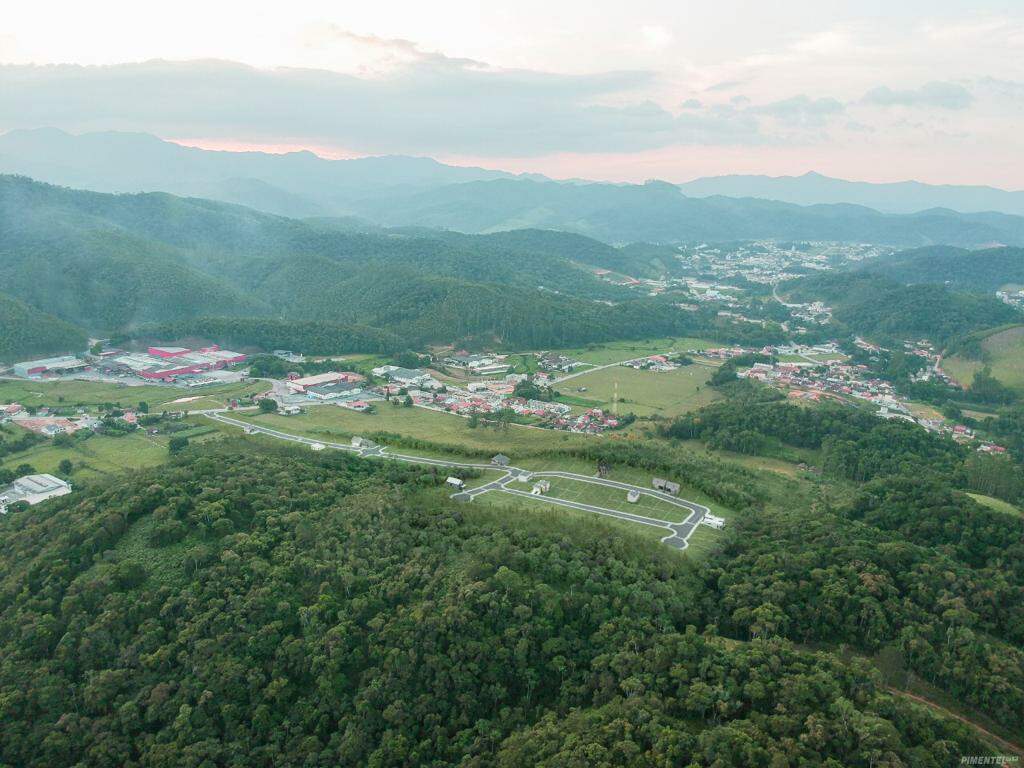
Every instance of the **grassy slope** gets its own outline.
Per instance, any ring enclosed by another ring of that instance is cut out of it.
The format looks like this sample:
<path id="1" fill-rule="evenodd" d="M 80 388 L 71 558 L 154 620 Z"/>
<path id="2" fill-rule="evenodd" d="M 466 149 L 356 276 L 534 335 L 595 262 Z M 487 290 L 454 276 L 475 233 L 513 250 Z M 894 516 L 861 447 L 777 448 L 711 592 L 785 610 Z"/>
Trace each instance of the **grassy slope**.
<path id="1" fill-rule="evenodd" d="M 717 399 L 717 394 L 706 384 L 714 370 L 708 366 L 691 365 L 669 372 L 639 371 L 631 368 L 616 366 L 579 376 L 560 386 L 560 390 L 571 396 L 583 398 L 604 409 L 611 409 L 616 383 L 618 384 L 619 414 L 633 413 L 639 416 L 673 416 L 704 406 Z M 578 392 L 578 387 L 587 387 L 587 392 Z"/>
<path id="2" fill-rule="evenodd" d="M 981 346 L 990 355 L 992 375 L 1006 385 L 1019 390 L 1024 390 L 1024 324 L 1000 331 L 984 339 Z M 969 385 L 975 372 L 982 369 L 983 363 L 958 356 L 954 356 L 943 361 L 943 367 L 963 385 Z"/>

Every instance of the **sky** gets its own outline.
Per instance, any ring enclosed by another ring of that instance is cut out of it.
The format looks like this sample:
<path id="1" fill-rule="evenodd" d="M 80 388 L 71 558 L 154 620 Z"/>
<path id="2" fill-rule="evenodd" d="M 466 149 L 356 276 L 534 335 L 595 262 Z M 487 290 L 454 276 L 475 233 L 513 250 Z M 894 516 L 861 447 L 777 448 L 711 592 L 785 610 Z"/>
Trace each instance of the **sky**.
<path id="1" fill-rule="evenodd" d="M 1024 189 L 1024 2 L 929 0 L 792 1 L 560 0 L 504 2 L 392 2 L 178 0 L 174 3 L 33 0 L 0 6 L 0 129 L 52 126 L 72 131 L 138 130 L 199 147 L 277 151 L 308 149 L 329 157 L 393 154 L 427 155 L 448 162 L 547 174 L 551 177 L 635 181 L 657 178 L 673 181 L 731 173 L 798 175 L 811 170 L 857 180 L 979 184 Z"/>

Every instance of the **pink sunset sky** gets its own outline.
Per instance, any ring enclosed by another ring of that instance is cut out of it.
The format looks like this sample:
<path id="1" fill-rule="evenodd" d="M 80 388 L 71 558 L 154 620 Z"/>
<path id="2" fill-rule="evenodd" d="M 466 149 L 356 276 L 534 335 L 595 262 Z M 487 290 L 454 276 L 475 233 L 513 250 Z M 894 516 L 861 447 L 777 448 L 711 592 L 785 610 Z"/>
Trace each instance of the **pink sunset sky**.
<path id="1" fill-rule="evenodd" d="M 346 4 L 316 0 L 287 4 L 182 1 L 167 7 L 108 0 L 78 5 L 41 0 L 5 9 L 0 48 L 0 86 L 8 94 L 0 108 L 0 130 L 50 125 L 71 131 L 132 130 L 203 148 L 281 152 L 305 149 L 332 159 L 382 154 L 424 155 L 455 164 L 612 181 L 670 180 L 731 173 L 797 175 L 813 170 L 832 176 L 873 181 L 905 180 L 1024 188 L 1024 10 L 1019 3 L 945 0 L 777 2 L 584 2 L 489 4 L 469 2 Z"/>

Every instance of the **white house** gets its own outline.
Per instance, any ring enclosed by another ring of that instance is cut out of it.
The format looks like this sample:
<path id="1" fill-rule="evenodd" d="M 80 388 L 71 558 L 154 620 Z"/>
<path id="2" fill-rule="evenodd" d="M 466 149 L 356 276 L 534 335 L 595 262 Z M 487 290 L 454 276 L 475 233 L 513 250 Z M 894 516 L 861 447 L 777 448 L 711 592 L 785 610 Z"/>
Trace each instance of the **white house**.
<path id="1" fill-rule="evenodd" d="M 726 521 L 724 518 L 709 514 L 705 514 L 701 521 L 701 523 L 715 529 L 720 530 L 725 527 Z"/>

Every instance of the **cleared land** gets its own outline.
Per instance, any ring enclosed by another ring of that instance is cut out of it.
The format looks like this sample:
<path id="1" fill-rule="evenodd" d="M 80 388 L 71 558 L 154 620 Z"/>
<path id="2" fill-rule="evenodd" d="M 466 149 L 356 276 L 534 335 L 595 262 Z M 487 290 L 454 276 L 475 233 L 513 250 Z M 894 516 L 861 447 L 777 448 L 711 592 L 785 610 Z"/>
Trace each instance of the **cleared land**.
<path id="1" fill-rule="evenodd" d="M 1024 510 L 1005 501 L 992 497 L 975 493 L 967 494 L 980 503 L 996 511 L 1002 512 L 1020 517 L 1024 516 Z"/>
<path id="2" fill-rule="evenodd" d="M 554 351 L 571 359 L 596 365 L 602 365 L 657 354 L 672 352 L 684 352 L 691 349 L 704 349 L 720 346 L 718 343 L 698 338 L 685 337 L 676 339 L 671 338 L 636 341 L 622 341 Z"/>
<path id="3" fill-rule="evenodd" d="M 515 459 L 518 452 L 533 454 L 542 450 L 563 448 L 581 444 L 589 438 L 564 432 L 511 425 L 506 430 L 480 426 L 471 429 L 466 418 L 421 408 L 394 407 L 386 404 L 378 404 L 376 413 L 361 413 L 329 405 L 309 407 L 306 413 L 288 417 L 275 414 L 237 413 L 236 417 L 294 434 L 337 441 L 347 439 L 354 435 L 369 436 L 376 433 L 388 433 L 433 444 L 424 451 L 414 446 L 388 441 L 392 447 L 427 456 L 433 455 L 429 449 L 440 447 L 446 456 L 468 456 L 478 458 L 502 452 Z"/>
<path id="4" fill-rule="evenodd" d="M 702 365 L 689 365 L 670 372 L 658 372 L 638 370 L 622 366 L 614 366 L 576 377 L 559 386 L 559 390 L 574 399 L 587 401 L 591 406 L 611 410 L 616 382 L 618 386 L 618 410 L 620 414 L 634 413 L 638 416 L 673 416 L 702 407 L 717 399 L 715 391 L 706 384 L 715 370 Z M 578 392 L 580 387 L 586 387 L 586 392 Z"/>
<path id="5" fill-rule="evenodd" d="M 649 496 L 641 495 L 636 503 L 628 503 L 626 491 L 575 480 L 560 478 L 547 478 L 550 483 L 550 490 L 545 496 L 557 498 L 650 517 L 671 522 L 682 522 L 690 514 L 688 510 Z M 515 484 L 513 487 L 529 490 L 532 484 Z"/>
<path id="6" fill-rule="evenodd" d="M 982 347 L 988 356 L 992 374 L 997 379 L 1007 386 L 1024 391 L 1024 325 L 1018 325 L 993 334 L 982 341 Z M 971 383 L 974 373 L 982 369 L 985 363 L 956 356 L 943 360 L 943 368 L 955 378 L 961 385 L 966 386 Z"/>
<path id="7" fill-rule="evenodd" d="M 95 406 L 106 403 L 119 403 L 123 406 L 134 406 L 143 401 L 150 405 L 150 411 L 173 410 L 197 410 L 216 407 L 224 407 L 230 399 L 243 397 L 266 390 L 269 386 L 264 382 L 259 382 L 217 385 L 190 391 L 176 387 L 152 385 L 131 386 L 113 383 L 71 380 L 44 380 L 36 381 L 14 380 L 0 380 L 0 403 L 16 402 L 28 406 L 68 407 L 77 406 Z M 183 403 L 169 404 L 175 399 L 197 397 L 201 399 Z"/>
<path id="8" fill-rule="evenodd" d="M 119 437 L 96 435 L 67 447 L 56 447 L 49 441 L 3 458 L 1 466 L 6 469 L 13 469 L 22 464 L 31 464 L 38 472 L 57 473 L 58 466 L 63 459 L 69 459 L 73 464 L 72 480 L 105 475 L 127 469 L 148 467 L 162 463 L 168 459 L 167 439 L 161 436 L 150 437 L 140 431 Z"/>

